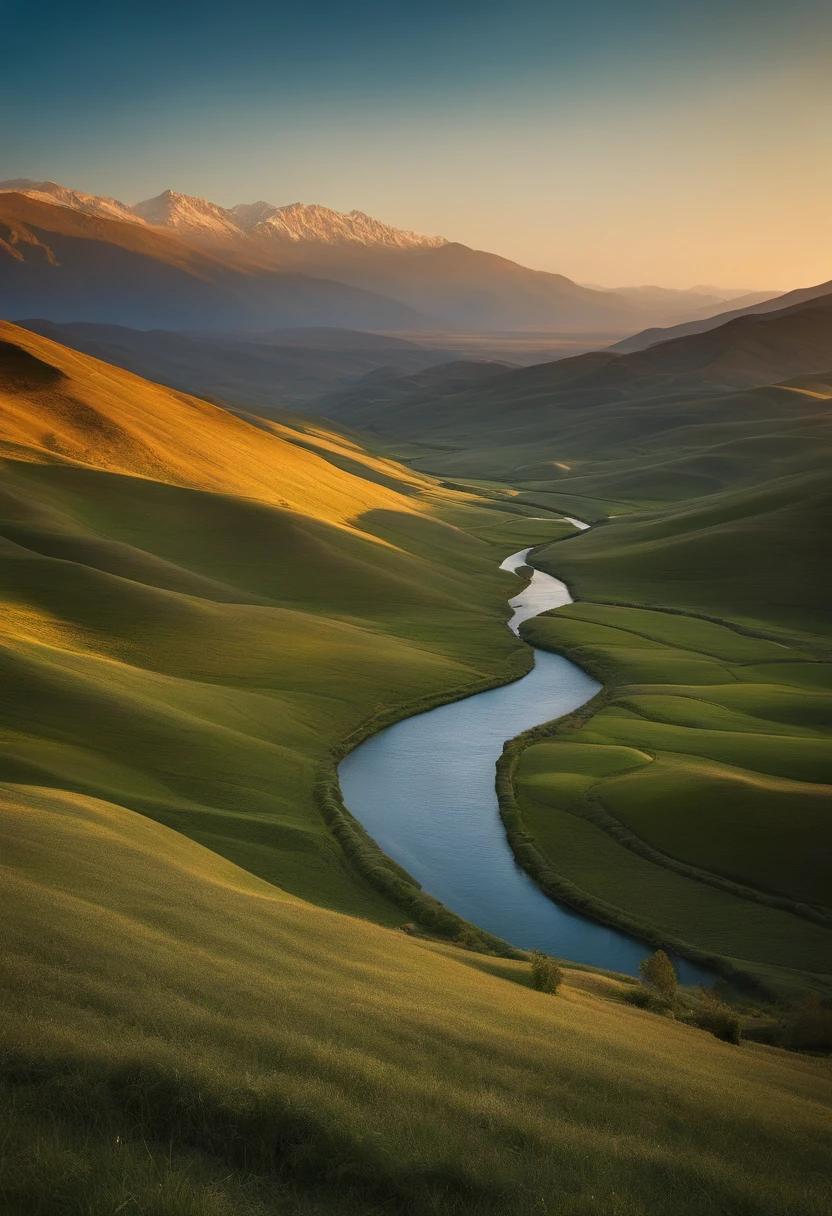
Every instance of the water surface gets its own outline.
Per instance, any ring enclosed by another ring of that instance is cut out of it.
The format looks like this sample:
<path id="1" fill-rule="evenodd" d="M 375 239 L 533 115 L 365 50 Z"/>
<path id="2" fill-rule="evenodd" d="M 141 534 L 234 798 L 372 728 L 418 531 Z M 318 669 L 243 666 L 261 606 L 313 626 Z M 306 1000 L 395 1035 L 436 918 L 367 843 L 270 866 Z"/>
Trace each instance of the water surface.
<path id="1" fill-rule="evenodd" d="M 596 694 L 601 686 L 574 663 L 561 656 L 535 649 L 533 670 L 516 682 L 437 708 L 395 724 L 364 742 L 339 764 L 339 778 L 346 805 L 385 852 L 417 879 L 425 890 L 461 916 L 523 949 L 541 948 L 551 955 L 634 974 L 649 948 L 637 940 L 550 900 L 515 862 L 500 817 L 495 785 L 495 766 L 506 740 L 536 725 L 571 712 Z M 508 625 L 516 633 L 521 622 L 548 609 L 572 602 L 565 584 L 542 571 L 535 571 L 528 586 L 509 602 L 515 611 Z M 684 961 L 679 961 L 680 977 L 686 984 L 712 980 L 707 973 Z M 512 572 L 525 564 L 528 548 L 508 557 L 500 567 Z"/>

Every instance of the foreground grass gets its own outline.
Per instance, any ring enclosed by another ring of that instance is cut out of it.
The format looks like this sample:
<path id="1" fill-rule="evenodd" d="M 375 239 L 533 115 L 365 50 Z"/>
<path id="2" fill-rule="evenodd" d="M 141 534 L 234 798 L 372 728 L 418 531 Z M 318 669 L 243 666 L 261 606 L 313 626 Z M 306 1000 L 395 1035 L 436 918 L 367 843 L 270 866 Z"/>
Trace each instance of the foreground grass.
<path id="1" fill-rule="evenodd" d="M 46 789 L 5 787 L 2 799 L 3 854 L 11 896 L 4 934 L 4 1052 L 7 1108 L 0 1193 L 6 1211 L 34 1213 L 161 1213 L 404 1212 L 697 1213 L 715 1211 L 818 1216 L 830 1210 L 823 1175 L 829 1149 L 830 1076 L 828 1064 L 753 1045 L 732 1048 L 699 1031 L 616 1002 L 617 982 L 570 971 L 557 998 L 530 990 L 528 965 L 479 957 L 308 906 L 147 818 L 102 801 Z"/>

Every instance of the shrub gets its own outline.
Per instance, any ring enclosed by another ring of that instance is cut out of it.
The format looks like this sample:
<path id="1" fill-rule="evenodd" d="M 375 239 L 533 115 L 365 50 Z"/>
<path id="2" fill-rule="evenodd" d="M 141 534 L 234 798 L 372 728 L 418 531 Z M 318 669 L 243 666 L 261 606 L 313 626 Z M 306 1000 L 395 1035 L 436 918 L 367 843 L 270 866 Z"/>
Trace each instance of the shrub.
<path id="1" fill-rule="evenodd" d="M 650 1008 L 654 1002 L 652 995 L 643 987 L 637 987 L 633 986 L 626 989 L 622 996 L 623 1001 L 639 1008 Z"/>
<path id="2" fill-rule="evenodd" d="M 699 1001 L 692 1020 L 696 1026 L 711 1033 L 719 1039 L 728 1043 L 739 1044 L 742 1036 L 741 1023 L 735 1011 L 721 999 L 713 989 L 700 987 Z"/>
<path id="3" fill-rule="evenodd" d="M 677 985 L 677 979 L 675 970 L 669 956 L 662 950 L 658 950 L 652 955 L 642 960 L 639 966 L 639 973 L 642 981 L 645 986 L 657 993 L 668 1001 L 672 1001 L 676 993 Z"/>
<path id="4" fill-rule="evenodd" d="M 461 930 L 454 940 L 456 944 L 466 949 L 474 951 L 482 951 L 482 941 L 473 929 L 465 927 Z"/>
<path id="5" fill-rule="evenodd" d="M 798 1050 L 821 1051 L 832 1051 L 832 1006 L 827 1002 L 821 1000 L 817 993 L 807 993 L 797 1004 L 786 1021 L 784 1039 L 785 1045 Z"/>
<path id="6" fill-rule="evenodd" d="M 563 979 L 563 973 L 561 968 L 554 960 L 541 951 L 536 951 L 532 953 L 531 973 L 533 986 L 536 990 L 552 994 L 556 993 Z"/>

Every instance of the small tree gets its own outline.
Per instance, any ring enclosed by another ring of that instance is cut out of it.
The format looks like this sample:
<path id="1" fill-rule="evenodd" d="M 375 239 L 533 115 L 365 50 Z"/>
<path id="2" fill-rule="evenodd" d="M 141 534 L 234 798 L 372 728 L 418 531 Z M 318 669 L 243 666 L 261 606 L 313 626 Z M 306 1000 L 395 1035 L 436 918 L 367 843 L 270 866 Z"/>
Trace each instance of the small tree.
<path id="1" fill-rule="evenodd" d="M 643 984 L 654 991 L 670 1003 L 675 996 L 677 987 L 677 979 L 674 967 L 667 954 L 662 950 L 658 950 L 652 955 L 642 960 L 639 966 L 639 974 Z"/>
<path id="2" fill-rule="evenodd" d="M 531 970 L 533 987 L 539 991 L 552 994 L 556 993 L 563 979 L 563 971 L 557 963 L 543 952 L 538 950 L 533 952 Z"/>

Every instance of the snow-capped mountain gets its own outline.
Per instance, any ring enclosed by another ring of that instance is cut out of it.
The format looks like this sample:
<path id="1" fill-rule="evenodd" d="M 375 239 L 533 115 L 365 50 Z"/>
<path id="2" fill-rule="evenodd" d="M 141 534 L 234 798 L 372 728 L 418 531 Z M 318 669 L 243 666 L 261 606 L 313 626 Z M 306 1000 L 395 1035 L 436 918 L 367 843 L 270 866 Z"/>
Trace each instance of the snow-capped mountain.
<path id="1" fill-rule="evenodd" d="M 229 211 L 204 199 L 180 194 L 168 190 L 157 196 L 139 203 L 131 209 L 133 217 L 148 225 L 170 229 L 185 237 L 213 242 L 220 241 L 234 241 L 244 236 Z"/>
<path id="2" fill-rule="evenodd" d="M 0 182 L 0 192 L 12 191 L 88 214 L 170 229 L 186 239 L 212 243 L 248 244 L 253 240 L 259 244 L 313 244 L 335 247 L 350 246 L 393 249 L 438 248 L 448 243 L 443 238 L 395 228 L 356 210 L 346 214 L 315 204 L 294 203 L 279 207 L 263 201 L 240 205 L 227 209 L 204 199 L 168 191 L 130 207 L 116 200 L 67 189 L 56 182 L 38 182 L 20 178 Z"/>
<path id="3" fill-rule="evenodd" d="M 367 247 L 380 246 L 399 249 L 420 248 L 437 248 L 448 243 L 443 237 L 425 236 L 412 231 L 399 229 L 383 223 L 357 210 L 344 214 L 317 204 L 308 205 L 297 202 L 283 207 L 272 207 L 266 203 L 235 206 L 231 212 L 242 229 L 254 235 L 281 238 L 296 242 L 308 241 L 330 245 L 356 244 Z"/>
<path id="4" fill-rule="evenodd" d="M 112 198 L 94 195 L 69 189 L 53 181 L 45 181 L 39 182 L 23 178 L 17 178 L 0 182 L 0 192 L 16 192 L 47 203 L 61 206 L 90 215 L 113 219 L 135 221 L 137 217 L 130 207 Z"/>
<path id="5" fill-rule="evenodd" d="M 0 183 L 0 190 L 30 196 L 4 206 L 18 227 L 6 238 L 0 213 L 0 242 L 6 240 L 7 256 L 16 260 L 24 241 L 37 241 L 37 223 L 19 235 L 21 206 L 45 207 L 61 214 L 49 221 L 62 229 L 84 220 L 97 241 L 125 247 L 152 245 L 164 262 L 173 258 L 172 244 L 187 247 L 179 250 L 177 265 L 192 263 L 194 254 L 214 259 L 228 271 L 247 276 L 256 287 L 261 277 L 280 274 L 287 293 L 292 280 L 298 297 L 311 281 L 329 283 L 330 294 L 350 288 L 350 319 L 347 328 L 363 328 L 354 318 L 373 316 L 372 329 L 396 329 L 393 317 L 411 317 L 411 326 L 432 321 L 433 327 L 490 332 L 590 332 L 613 338 L 659 326 L 695 320 L 724 310 L 724 301 L 664 288 L 619 292 L 582 286 L 559 274 L 533 270 L 486 251 L 393 227 L 356 210 L 345 214 L 317 204 L 293 203 L 278 207 L 262 200 L 226 208 L 204 199 L 168 191 L 133 206 L 49 183 L 18 179 Z M 315 307 L 310 324 L 345 324 L 320 318 L 346 316 L 349 309 L 324 311 Z M 40 311 L 54 320 L 83 320 L 80 299 L 66 316 Z M 62 234 L 51 243 L 52 256 L 60 262 Z M 372 310 L 365 308 L 355 290 L 372 295 Z M 383 299 L 387 314 L 380 323 L 376 318 Z M 31 307 L 19 315 L 34 315 Z"/>

